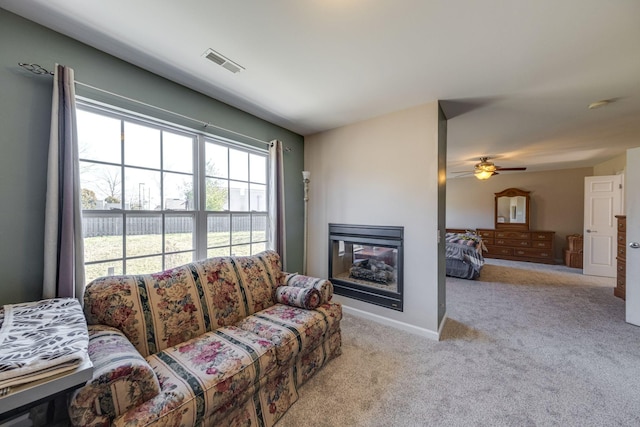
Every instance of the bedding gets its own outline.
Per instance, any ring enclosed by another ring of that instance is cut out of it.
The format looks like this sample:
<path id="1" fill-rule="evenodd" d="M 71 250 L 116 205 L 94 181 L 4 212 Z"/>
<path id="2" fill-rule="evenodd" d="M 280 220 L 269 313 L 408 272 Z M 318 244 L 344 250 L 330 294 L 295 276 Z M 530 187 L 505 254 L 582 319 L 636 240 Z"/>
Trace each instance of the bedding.
<path id="1" fill-rule="evenodd" d="M 480 274 L 484 261 L 482 251 L 486 249 L 480 236 L 472 232 L 468 232 L 461 233 L 448 232 L 445 237 L 446 247 L 445 255 L 446 261 L 446 276 L 468 279 L 476 279 Z"/>

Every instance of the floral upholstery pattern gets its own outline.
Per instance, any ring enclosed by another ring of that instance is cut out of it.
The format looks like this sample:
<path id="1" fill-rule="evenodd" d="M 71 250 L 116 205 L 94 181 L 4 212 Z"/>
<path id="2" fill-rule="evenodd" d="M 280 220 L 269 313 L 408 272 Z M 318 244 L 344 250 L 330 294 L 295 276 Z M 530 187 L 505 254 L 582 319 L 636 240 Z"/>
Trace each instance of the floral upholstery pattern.
<path id="1" fill-rule="evenodd" d="M 318 346 L 328 330 L 334 332 L 339 326 L 339 321 L 341 317 L 341 305 L 334 303 L 329 303 L 324 305 L 323 311 L 317 310 L 308 310 L 279 304 L 248 317 L 238 323 L 238 327 L 252 332 L 274 343 L 278 365 L 288 365 L 292 359 L 298 355 Z M 340 312 L 340 317 L 336 316 L 334 312 Z"/>
<path id="2" fill-rule="evenodd" d="M 282 281 L 282 285 L 304 288 L 315 288 L 320 292 L 321 298 L 321 304 L 331 301 L 333 294 L 333 285 L 329 280 L 316 278 L 308 276 L 300 275 L 296 273 L 285 273 Z"/>
<path id="3" fill-rule="evenodd" d="M 143 275 L 101 277 L 88 284 L 85 291 L 85 313 L 88 324 L 102 324 L 115 327 L 123 331 L 139 352 L 145 357 L 223 326 L 231 326 L 246 316 L 275 304 L 274 293 L 281 280 L 280 259 L 275 251 L 265 251 L 252 256 L 212 258 L 167 270 L 159 273 Z"/>
<path id="4" fill-rule="evenodd" d="M 276 362 L 272 343 L 246 331 L 233 327 L 225 327 L 146 358 L 159 378 L 163 394 L 117 419 L 115 425 L 136 426 L 154 424 L 163 425 L 192 425 L 211 418 L 216 411 L 230 402 L 236 403 L 254 394 L 261 379 L 274 369 Z"/>
<path id="5" fill-rule="evenodd" d="M 94 366 L 94 372 L 93 379 L 84 387 L 73 394 L 70 403 L 69 411 L 73 425 L 92 426 L 109 425 L 109 420 L 133 407 L 138 406 L 159 394 L 160 388 L 156 375 L 147 362 L 120 331 L 114 328 L 103 326 L 89 326 L 89 341 L 88 352 Z"/>
<path id="6" fill-rule="evenodd" d="M 276 302 L 297 307 L 308 309 L 316 309 L 320 303 L 321 297 L 317 289 L 313 288 L 304 288 L 289 286 L 281 286 L 276 289 Z"/>
<path id="7" fill-rule="evenodd" d="M 94 280 L 85 290 L 85 310 L 95 346 L 90 355 L 93 361 L 106 359 L 103 380 L 96 378 L 75 394 L 69 410 L 73 425 L 106 425 L 135 427 L 150 426 L 273 426 L 298 398 L 297 387 L 340 351 L 340 333 L 341 305 L 329 302 L 333 289 L 330 282 L 304 276 L 291 280 L 297 287 L 280 290 L 285 280 L 278 254 L 271 250 L 247 257 L 219 257 L 195 262 L 155 274 L 105 277 Z M 115 386 L 108 390 L 100 384 L 110 378 L 131 378 L 117 375 L 126 371 L 127 362 L 133 366 L 134 378 L 146 373 L 137 386 L 122 380 L 122 386 Z M 277 294 L 290 303 L 306 302 L 310 306 L 325 301 L 313 310 L 276 303 Z"/>
<path id="8" fill-rule="evenodd" d="M 296 362 L 297 382 L 298 386 L 302 385 L 318 371 L 322 366 L 335 357 L 341 354 L 341 338 L 340 331 L 338 330 L 319 346 L 306 353 L 299 356 Z"/>

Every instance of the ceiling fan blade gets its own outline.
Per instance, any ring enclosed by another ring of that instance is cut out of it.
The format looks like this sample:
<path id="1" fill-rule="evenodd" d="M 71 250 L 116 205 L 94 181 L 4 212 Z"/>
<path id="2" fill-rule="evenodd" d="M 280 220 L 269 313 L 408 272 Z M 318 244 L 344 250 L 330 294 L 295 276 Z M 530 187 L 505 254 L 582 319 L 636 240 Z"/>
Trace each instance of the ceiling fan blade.
<path id="1" fill-rule="evenodd" d="M 471 171 L 460 171 L 456 172 L 449 172 L 452 174 L 457 174 L 456 178 L 464 177 L 468 175 L 471 175 L 475 172 Z"/>
<path id="2" fill-rule="evenodd" d="M 527 169 L 526 167 L 522 167 L 506 168 L 496 166 L 496 170 L 505 171 L 522 171 Z"/>

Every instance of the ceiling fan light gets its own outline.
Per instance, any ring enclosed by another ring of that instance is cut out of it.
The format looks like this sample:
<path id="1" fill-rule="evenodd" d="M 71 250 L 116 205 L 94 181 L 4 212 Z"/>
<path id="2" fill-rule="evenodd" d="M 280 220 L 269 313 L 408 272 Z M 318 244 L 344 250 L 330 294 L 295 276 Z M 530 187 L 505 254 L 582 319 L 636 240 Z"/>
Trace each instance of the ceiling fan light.
<path id="1" fill-rule="evenodd" d="M 490 178 L 494 173 L 493 171 L 481 170 L 479 170 L 474 173 L 474 175 L 475 177 L 480 180 L 486 180 Z"/>
<path id="2" fill-rule="evenodd" d="M 496 171 L 496 166 L 493 164 L 483 164 L 479 166 L 478 169 L 487 172 L 492 172 Z"/>

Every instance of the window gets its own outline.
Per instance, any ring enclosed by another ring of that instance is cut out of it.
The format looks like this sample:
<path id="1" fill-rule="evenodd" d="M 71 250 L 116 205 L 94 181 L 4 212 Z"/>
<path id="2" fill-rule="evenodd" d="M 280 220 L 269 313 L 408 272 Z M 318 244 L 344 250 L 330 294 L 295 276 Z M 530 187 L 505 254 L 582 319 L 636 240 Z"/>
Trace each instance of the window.
<path id="1" fill-rule="evenodd" d="M 77 110 L 86 276 L 88 281 L 100 276 L 118 274 L 136 274 L 156 272 L 206 257 L 226 255 L 248 255 L 267 249 L 267 151 L 248 148 L 231 142 L 188 131 L 162 123 L 88 105 L 82 103 Z"/>

